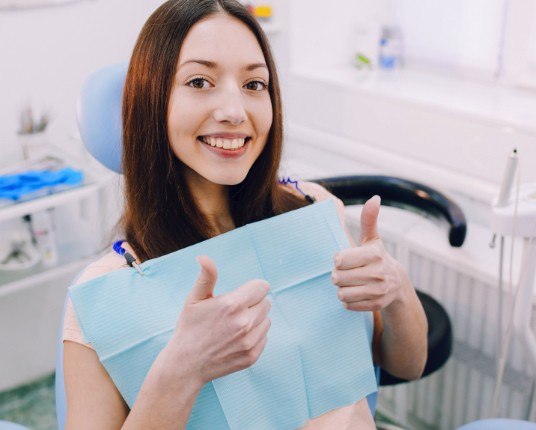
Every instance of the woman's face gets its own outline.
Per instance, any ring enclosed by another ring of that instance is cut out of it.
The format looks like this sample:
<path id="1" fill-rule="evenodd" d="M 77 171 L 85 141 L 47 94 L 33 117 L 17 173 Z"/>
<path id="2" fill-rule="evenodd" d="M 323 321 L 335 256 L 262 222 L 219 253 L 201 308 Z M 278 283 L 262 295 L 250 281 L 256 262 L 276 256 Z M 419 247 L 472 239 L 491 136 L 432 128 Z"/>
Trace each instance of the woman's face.
<path id="1" fill-rule="evenodd" d="M 243 181 L 252 165 L 264 148 L 272 121 L 272 106 L 268 90 L 269 74 L 262 51 L 253 33 L 240 21 L 225 14 L 217 14 L 199 22 L 192 27 L 184 41 L 180 53 L 168 110 L 167 132 L 173 152 L 189 168 L 187 177 L 193 175 L 221 185 L 234 185 Z"/>

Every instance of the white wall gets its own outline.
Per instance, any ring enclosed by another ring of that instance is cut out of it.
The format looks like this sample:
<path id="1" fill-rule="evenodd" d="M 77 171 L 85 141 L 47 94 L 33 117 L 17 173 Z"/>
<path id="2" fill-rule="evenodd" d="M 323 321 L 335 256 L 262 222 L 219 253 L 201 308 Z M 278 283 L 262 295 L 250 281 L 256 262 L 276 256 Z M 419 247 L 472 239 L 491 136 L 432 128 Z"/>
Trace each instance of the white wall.
<path id="1" fill-rule="evenodd" d="M 520 159 L 521 182 L 536 182 L 536 171 L 533 167 L 536 157 L 536 92 L 522 91 L 491 82 L 463 78 L 454 74 L 429 72 L 409 67 L 402 71 L 393 73 L 383 71 L 359 72 L 352 64 L 356 28 L 364 22 L 389 22 L 389 3 L 385 0 L 374 3 L 367 0 L 338 0 L 336 9 L 330 2 L 295 0 L 289 4 L 290 70 L 287 77 L 285 98 L 290 144 L 302 149 L 302 158 L 307 147 L 324 148 L 326 152 L 342 154 L 353 165 L 353 174 L 374 173 L 405 177 L 435 187 L 456 199 L 466 211 L 469 219 L 487 225 L 491 200 L 498 190 L 508 154 L 517 146 Z M 431 24 L 424 23 L 422 32 Z M 485 58 L 494 57 L 487 51 Z M 460 36 L 460 44 L 467 34 Z"/>
<path id="2" fill-rule="evenodd" d="M 308 67 L 340 66 L 350 64 L 352 57 L 356 50 L 356 43 L 358 39 L 358 28 L 378 26 L 386 17 L 386 0 L 338 0 L 332 3 L 324 0 L 292 0 L 285 5 L 290 11 L 290 27 L 287 33 L 290 40 L 292 66 L 298 65 Z"/>
<path id="3" fill-rule="evenodd" d="M 85 76 L 98 67 L 128 60 L 138 33 L 149 14 L 161 4 L 163 0 L 90 0 L 66 6 L 17 11 L 0 11 L 0 167 L 20 158 L 20 149 L 17 143 L 18 114 L 22 105 L 29 100 L 39 106 L 49 107 L 55 117 L 48 131 L 50 142 L 62 146 L 77 143 L 69 137 L 76 129 L 75 108 L 79 90 Z"/>
<path id="4" fill-rule="evenodd" d="M 406 58 L 411 61 L 437 68 L 441 67 L 456 73 L 491 79 L 496 71 L 500 48 L 504 0 L 475 0 L 471 1 L 457 0 L 422 2 L 418 0 L 397 0 L 395 4 L 398 20 L 404 32 Z"/>

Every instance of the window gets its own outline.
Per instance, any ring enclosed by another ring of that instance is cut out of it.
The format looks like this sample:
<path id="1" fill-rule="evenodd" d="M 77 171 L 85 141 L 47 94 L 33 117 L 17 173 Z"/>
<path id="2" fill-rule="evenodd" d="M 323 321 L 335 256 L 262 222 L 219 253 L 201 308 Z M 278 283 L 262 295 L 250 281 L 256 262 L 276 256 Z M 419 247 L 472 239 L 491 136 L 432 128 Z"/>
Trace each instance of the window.
<path id="1" fill-rule="evenodd" d="M 536 89 L 536 2 L 533 0 L 517 0 L 508 2 L 508 9 L 505 24 L 505 35 L 504 50 L 501 67 L 501 78 L 504 82 L 515 85 Z"/>
<path id="2" fill-rule="evenodd" d="M 499 53 L 504 4 L 504 0 L 437 0 L 429 2 L 418 0 L 399 0 L 392 3 L 397 17 L 404 34 L 406 62 L 410 65 L 425 67 L 481 77 L 493 78 L 496 72 Z"/>
<path id="3" fill-rule="evenodd" d="M 405 57 L 409 67 L 427 68 L 460 75 L 500 81 L 509 84 L 536 88 L 536 0 L 437 0 L 430 2 L 424 2 L 420 0 L 398 0 L 390 4 L 404 35 Z"/>

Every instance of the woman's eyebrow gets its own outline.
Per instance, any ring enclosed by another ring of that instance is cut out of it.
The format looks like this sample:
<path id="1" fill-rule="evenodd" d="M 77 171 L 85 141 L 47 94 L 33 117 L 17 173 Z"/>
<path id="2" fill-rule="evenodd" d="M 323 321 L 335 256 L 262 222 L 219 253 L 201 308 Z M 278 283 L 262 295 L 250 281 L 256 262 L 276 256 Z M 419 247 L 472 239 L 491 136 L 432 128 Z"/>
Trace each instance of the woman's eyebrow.
<path id="1" fill-rule="evenodd" d="M 192 59 L 184 61 L 179 67 L 181 67 L 187 64 L 192 63 L 200 64 L 212 69 L 218 68 L 218 67 L 217 63 L 205 60 L 199 59 Z M 264 63 L 251 63 L 253 64 L 246 65 L 243 70 L 250 71 L 254 70 L 258 68 L 263 68 L 268 69 L 267 65 Z"/>

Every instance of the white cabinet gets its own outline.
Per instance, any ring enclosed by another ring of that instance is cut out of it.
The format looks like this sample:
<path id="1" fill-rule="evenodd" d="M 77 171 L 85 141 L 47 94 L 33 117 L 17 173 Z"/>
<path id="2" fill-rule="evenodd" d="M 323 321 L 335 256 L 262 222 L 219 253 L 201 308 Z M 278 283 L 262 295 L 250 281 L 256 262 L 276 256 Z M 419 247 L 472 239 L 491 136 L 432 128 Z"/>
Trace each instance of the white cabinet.
<path id="1" fill-rule="evenodd" d="M 0 391 L 14 387 L 54 371 L 58 341 L 60 320 L 67 288 L 79 272 L 101 252 L 111 242 L 110 229 L 116 222 L 120 213 L 121 201 L 117 199 L 115 191 L 119 182 L 118 176 L 106 170 L 88 156 L 76 157 L 54 149 L 53 154 L 65 160 L 67 165 L 84 171 L 84 183 L 77 188 L 29 201 L 0 208 L 0 224 L 46 209 L 52 209 L 58 252 L 58 263 L 46 268 L 42 262 L 28 269 L 13 271 L 0 271 Z M 8 240 L 6 232 L 0 240 Z"/>

